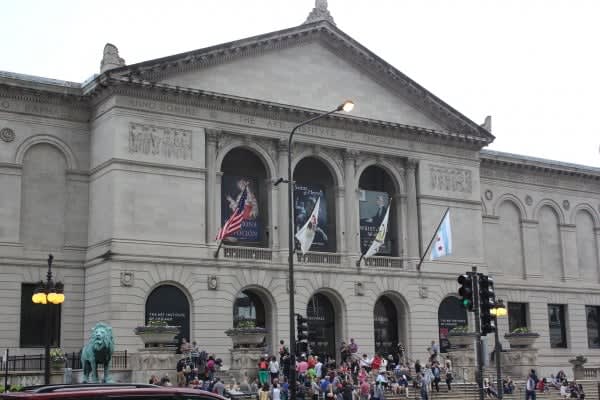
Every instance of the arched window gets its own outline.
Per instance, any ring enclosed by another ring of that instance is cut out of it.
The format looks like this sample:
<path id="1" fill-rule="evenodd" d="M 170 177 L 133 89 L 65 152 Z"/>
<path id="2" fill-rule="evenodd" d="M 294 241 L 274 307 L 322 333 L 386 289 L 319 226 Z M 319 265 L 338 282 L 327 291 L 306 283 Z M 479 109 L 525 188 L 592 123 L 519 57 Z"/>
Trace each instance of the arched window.
<path id="1" fill-rule="evenodd" d="M 458 326 L 468 326 L 467 312 L 465 308 L 463 308 L 458 297 L 451 296 L 444 299 L 441 303 L 438 310 L 439 343 L 441 352 L 443 353 L 447 352 L 450 347 L 450 344 L 448 340 L 448 333 L 454 328 Z"/>
<path id="2" fill-rule="evenodd" d="M 266 311 L 263 302 L 257 294 L 249 290 L 246 290 L 239 293 L 235 299 L 233 313 L 234 329 L 249 323 L 257 327 L 266 327 Z"/>
<path id="3" fill-rule="evenodd" d="M 597 283 L 599 279 L 598 268 L 598 253 L 596 247 L 596 243 L 594 231 L 594 222 L 592 216 L 586 211 L 578 211 L 576 215 L 576 237 L 577 249 L 579 272 L 579 276 L 583 278 L 588 282 L 592 282 Z"/>
<path id="4" fill-rule="evenodd" d="M 146 301 L 145 312 L 145 321 L 147 325 L 151 321 L 165 321 L 168 325 L 175 326 L 180 326 L 180 332 L 176 338 L 179 344 L 182 338 L 189 340 L 194 340 L 190 336 L 190 306 L 187 297 L 182 290 L 173 285 L 165 284 L 157 287 L 151 292 Z"/>
<path id="5" fill-rule="evenodd" d="M 308 341 L 312 352 L 324 360 L 328 357 L 335 358 L 336 354 L 336 328 L 334 306 L 327 296 L 321 293 L 317 293 L 311 297 L 307 307 L 308 331 Z"/>
<path id="6" fill-rule="evenodd" d="M 562 259 L 561 240 L 559 228 L 559 219 L 555 210 L 549 206 L 543 206 L 539 212 L 539 225 L 538 223 L 542 268 L 542 274 L 550 279 L 556 281 L 561 280 L 563 276 L 562 263 Z"/>
<path id="7" fill-rule="evenodd" d="M 399 341 L 398 326 L 398 314 L 395 304 L 386 296 L 382 296 L 376 301 L 374 309 L 374 326 L 375 348 L 375 352 L 383 356 L 393 355 L 397 360 L 397 346 Z"/>

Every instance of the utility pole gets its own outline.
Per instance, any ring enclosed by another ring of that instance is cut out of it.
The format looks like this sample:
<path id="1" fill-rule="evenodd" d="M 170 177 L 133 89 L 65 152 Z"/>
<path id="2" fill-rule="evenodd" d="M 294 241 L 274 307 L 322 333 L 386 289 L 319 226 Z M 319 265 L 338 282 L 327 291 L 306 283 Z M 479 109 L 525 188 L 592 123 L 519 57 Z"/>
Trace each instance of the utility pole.
<path id="1" fill-rule="evenodd" d="M 477 267 L 473 265 L 471 274 L 474 299 L 473 306 L 475 321 L 476 344 L 477 370 L 476 379 L 478 388 L 479 400 L 484 400 L 483 381 L 483 366 L 484 362 L 483 357 L 483 345 L 481 337 L 480 299 L 479 286 L 479 277 L 477 271 Z"/>

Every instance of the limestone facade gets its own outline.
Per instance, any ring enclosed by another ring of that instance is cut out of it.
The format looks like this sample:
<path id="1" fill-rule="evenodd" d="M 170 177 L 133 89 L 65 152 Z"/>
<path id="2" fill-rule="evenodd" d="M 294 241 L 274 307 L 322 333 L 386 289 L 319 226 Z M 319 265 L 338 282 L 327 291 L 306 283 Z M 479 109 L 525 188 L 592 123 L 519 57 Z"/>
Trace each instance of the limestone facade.
<path id="1" fill-rule="evenodd" d="M 293 166 L 309 158 L 326 167 L 308 172 L 330 176 L 336 251 L 312 254 L 296 263 L 296 312 L 304 315 L 312 295 L 322 292 L 335 308 L 335 343 L 353 336 L 363 352 L 374 352 L 374 305 L 381 296 L 388 296 L 398 310 L 397 332 L 412 359 L 423 358 L 431 340 L 438 340 L 438 308 L 445 297 L 457 295 L 456 277 L 474 265 L 495 277 L 498 297 L 510 302 L 528 303 L 528 327 L 542 335 L 536 344 L 543 373 L 569 367 L 568 359 L 577 354 L 587 354 L 590 365 L 600 365 L 600 349 L 588 348 L 585 305 L 600 305 L 600 170 L 482 150 L 494 136 L 385 63 L 325 19 L 293 28 L 177 56 L 107 70 L 84 84 L 0 73 L 0 283 L 0 307 L 4 319 L 0 333 L 0 348 L 9 347 L 12 353 L 39 353 L 41 349 L 20 347 L 21 284 L 37 282 L 45 276 L 47 253 L 54 253 L 56 278 L 65 282 L 66 301 L 62 307 L 61 347 L 77 352 L 94 323 L 104 320 L 113 326 L 118 350 L 136 351 L 142 344 L 132 331 L 144 322 L 146 300 L 153 289 L 167 283 L 182 289 L 190 304 L 190 335 L 205 348 L 227 361 L 231 344 L 224 331 L 233 325 L 233 301 L 242 290 L 254 290 L 266 305 L 270 347 L 275 350 L 279 339 L 288 339 L 287 238 L 287 187 L 272 182 L 287 175 L 287 136 L 294 125 L 351 97 L 357 104 L 353 114 L 337 114 L 300 130 L 293 147 Z M 265 242 L 258 248 L 229 246 L 215 259 L 215 236 L 221 223 L 221 186 L 228 155 L 235 149 L 245 149 L 262 162 Z M 395 257 L 378 257 L 369 266 L 355 267 L 359 254 L 359 182 L 364 171 L 376 165 L 392 182 Z M 454 254 L 436 261 L 426 260 L 419 272 L 416 265 L 446 207 L 451 207 Z M 550 348 L 547 304 L 565 304 L 567 348 Z M 500 321 L 501 333 L 508 330 L 508 321 Z"/>

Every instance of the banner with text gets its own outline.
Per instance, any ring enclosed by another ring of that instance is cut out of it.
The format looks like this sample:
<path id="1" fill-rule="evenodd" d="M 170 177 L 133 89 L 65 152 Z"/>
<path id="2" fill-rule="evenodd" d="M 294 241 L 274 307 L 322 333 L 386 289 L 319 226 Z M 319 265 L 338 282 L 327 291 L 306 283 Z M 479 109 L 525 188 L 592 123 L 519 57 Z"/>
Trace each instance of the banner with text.
<path id="1" fill-rule="evenodd" d="M 328 222 L 327 201 L 323 187 L 320 185 L 316 185 L 297 183 L 295 186 L 295 196 L 294 219 L 295 233 L 302 228 L 310 216 L 317 201 L 320 196 L 320 207 L 317 226 L 314 239 L 312 245 L 311 250 L 316 251 L 330 251 L 330 242 L 328 228 Z"/>
<path id="2" fill-rule="evenodd" d="M 385 192 L 362 190 L 360 192 L 359 204 L 360 226 L 360 232 L 361 254 L 363 254 L 367 251 L 377 235 L 379 228 L 389 205 L 389 195 Z M 391 242 L 389 232 L 386 236 L 384 244 L 380 248 L 376 255 L 391 256 L 392 252 Z M 392 226 L 388 222 L 388 226 Z"/>
<path id="3" fill-rule="evenodd" d="M 222 191 L 221 214 L 221 226 L 226 222 L 237 207 L 244 188 L 247 186 L 247 195 L 246 204 L 249 204 L 252 208 L 249 218 L 243 221 L 241 226 L 241 230 L 231 235 L 226 240 L 230 241 L 253 242 L 257 242 L 261 240 L 260 233 L 260 225 L 258 201 L 258 192 L 259 188 L 257 179 L 253 177 L 234 176 L 225 174 L 222 178 Z"/>

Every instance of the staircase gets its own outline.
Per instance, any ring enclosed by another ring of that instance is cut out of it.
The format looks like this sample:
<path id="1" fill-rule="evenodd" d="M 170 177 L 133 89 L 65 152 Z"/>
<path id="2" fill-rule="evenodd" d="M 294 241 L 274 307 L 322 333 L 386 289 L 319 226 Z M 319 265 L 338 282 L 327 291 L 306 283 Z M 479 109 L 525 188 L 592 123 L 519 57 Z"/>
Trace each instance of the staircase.
<path id="1" fill-rule="evenodd" d="M 429 400 L 478 400 L 478 393 L 476 384 L 467 383 L 452 384 L 452 390 L 448 391 L 446 385 L 440 384 L 440 392 L 430 392 Z M 595 400 L 600 399 L 597 381 L 577 381 L 583 385 L 586 399 Z M 510 395 L 506 394 L 502 395 L 504 400 L 521 400 L 525 399 L 525 392 L 524 390 L 525 382 L 515 382 L 516 388 L 514 393 Z M 550 389 L 550 391 L 545 393 L 536 392 L 536 400 L 560 400 L 560 396 L 558 390 Z M 409 400 L 420 400 L 419 390 L 409 387 Z M 407 399 L 405 396 L 386 394 L 386 400 L 402 400 Z M 493 398 L 484 394 L 484 399 L 491 399 Z"/>

